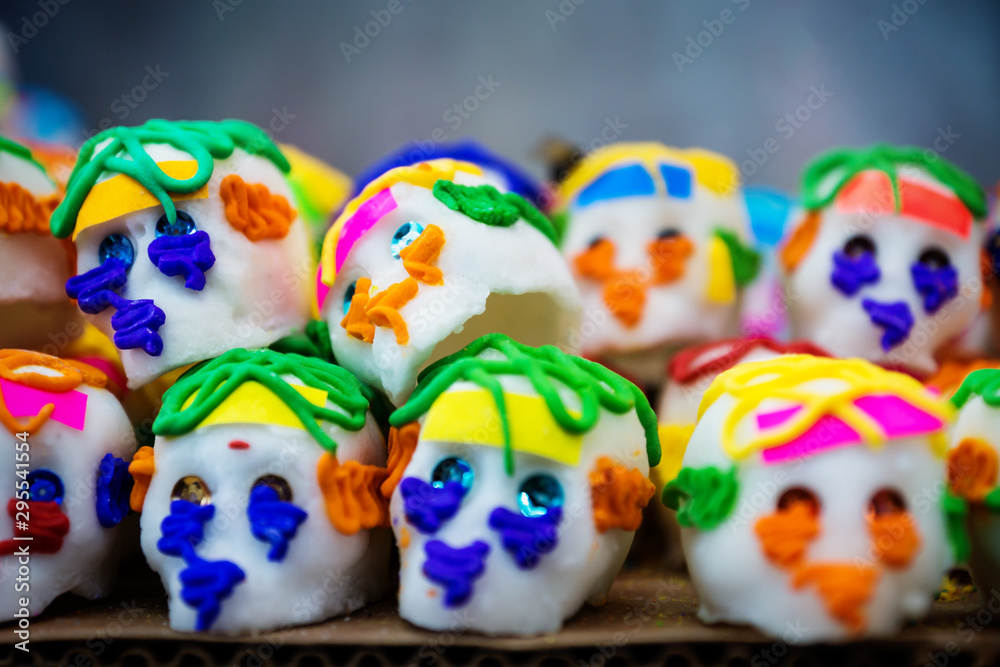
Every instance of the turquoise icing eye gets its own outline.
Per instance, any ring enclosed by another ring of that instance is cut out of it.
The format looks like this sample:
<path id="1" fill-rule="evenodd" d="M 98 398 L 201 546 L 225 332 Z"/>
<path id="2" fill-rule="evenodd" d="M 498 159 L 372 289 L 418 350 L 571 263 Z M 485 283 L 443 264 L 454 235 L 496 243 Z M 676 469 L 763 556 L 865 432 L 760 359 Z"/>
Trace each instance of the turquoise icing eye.
<path id="1" fill-rule="evenodd" d="M 439 462 L 432 472 L 431 483 L 434 488 L 442 488 L 449 482 L 456 482 L 462 485 L 463 488 L 467 490 L 471 488 L 474 478 L 474 473 L 471 467 L 462 459 L 455 457 L 448 457 Z"/>
<path id="2" fill-rule="evenodd" d="M 521 486 L 518 498 L 518 504 L 523 515 L 529 517 L 545 516 L 550 509 L 562 507 L 564 499 L 563 489 L 560 484 L 553 476 L 546 474 L 536 474 L 526 479 Z"/>
<path id="3" fill-rule="evenodd" d="M 125 264 L 127 268 L 130 268 L 134 262 L 135 254 L 134 246 L 128 237 L 119 233 L 112 233 L 101 242 L 98 251 L 98 259 L 101 264 L 112 258 L 120 260 Z"/>
<path id="4" fill-rule="evenodd" d="M 59 476 L 51 471 L 44 469 L 41 469 L 30 472 L 27 478 L 29 485 L 29 498 L 33 501 L 52 502 L 61 503 L 64 493 L 64 488 Z"/>
<path id="5" fill-rule="evenodd" d="M 357 281 L 353 281 L 347 288 L 344 295 L 343 302 L 343 312 L 345 316 L 346 316 L 350 308 L 351 302 L 356 292 Z"/>
<path id="6" fill-rule="evenodd" d="M 405 223 L 398 228 L 393 236 L 391 244 L 391 251 L 394 258 L 399 259 L 401 251 L 417 239 L 424 230 L 424 226 L 420 223 L 411 221 Z"/>
<path id="7" fill-rule="evenodd" d="M 162 215 L 158 220 L 156 225 L 155 234 L 157 238 L 164 236 L 171 236 L 175 237 L 188 235 L 194 233 L 197 229 L 194 221 L 188 213 L 177 209 L 176 214 L 176 220 L 171 223 L 166 214 Z"/>

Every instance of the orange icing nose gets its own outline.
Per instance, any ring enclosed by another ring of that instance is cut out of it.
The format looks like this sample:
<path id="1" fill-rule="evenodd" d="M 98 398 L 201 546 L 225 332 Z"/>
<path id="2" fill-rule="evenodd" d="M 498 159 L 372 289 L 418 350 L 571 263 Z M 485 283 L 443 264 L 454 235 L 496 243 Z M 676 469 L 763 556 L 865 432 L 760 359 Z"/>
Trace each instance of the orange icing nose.
<path id="1" fill-rule="evenodd" d="M 869 566 L 841 563 L 817 563 L 802 566 L 795 571 L 792 581 L 793 586 L 798 590 L 807 586 L 815 586 L 829 614 L 843 623 L 854 632 L 862 630 L 866 623 L 866 617 L 863 609 L 873 595 L 878 576 L 877 570 Z"/>
<path id="2" fill-rule="evenodd" d="M 758 520 L 755 529 L 765 555 L 774 564 L 784 568 L 795 565 L 803 560 L 809 543 L 819 535 L 820 527 L 813 508 L 809 503 L 799 502 L 786 509 L 781 509 Z"/>

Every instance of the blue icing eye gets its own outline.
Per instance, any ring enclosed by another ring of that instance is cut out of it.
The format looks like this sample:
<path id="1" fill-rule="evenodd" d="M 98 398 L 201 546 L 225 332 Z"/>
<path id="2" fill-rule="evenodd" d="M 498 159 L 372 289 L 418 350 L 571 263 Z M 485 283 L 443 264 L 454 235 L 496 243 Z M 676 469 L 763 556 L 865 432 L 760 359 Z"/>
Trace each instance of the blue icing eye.
<path id="1" fill-rule="evenodd" d="M 175 222 L 171 223 L 166 214 L 162 215 L 157 222 L 155 232 L 155 237 L 170 236 L 175 237 L 188 235 L 194 233 L 197 229 L 193 219 L 190 215 L 183 211 L 177 210 Z"/>
<path id="2" fill-rule="evenodd" d="M 424 226 L 420 223 L 411 221 L 405 223 L 398 228 L 393 236 L 391 244 L 391 251 L 394 258 L 399 259 L 401 251 L 417 239 L 424 230 Z"/>
<path id="3" fill-rule="evenodd" d="M 100 245 L 98 251 L 98 258 L 100 263 L 103 264 L 109 259 L 113 258 L 119 260 L 125 264 L 126 268 L 130 268 L 134 262 L 135 254 L 134 246 L 128 237 L 119 233 L 112 233 L 103 240 Z"/>
<path id="4" fill-rule="evenodd" d="M 534 517 L 544 516 L 552 509 L 562 507 L 564 496 L 562 486 L 553 476 L 546 474 L 537 474 L 528 478 L 522 483 L 518 497 L 518 503 L 523 516 Z"/>
<path id="5" fill-rule="evenodd" d="M 29 473 L 27 480 L 29 484 L 29 498 L 33 501 L 53 501 L 57 503 L 61 503 L 64 493 L 64 488 L 59 476 L 51 471 L 44 469 L 39 469 Z"/>
<path id="6" fill-rule="evenodd" d="M 434 488 L 441 489 L 449 482 L 457 482 L 466 490 L 471 488 L 474 478 L 474 473 L 471 467 L 464 460 L 454 457 L 449 457 L 439 462 L 432 472 L 431 480 L 431 484 Z"/>
<path id="7" fill-rule="evenodd" d="M 347 288 L 344 295 L 343 302 L 343 314 L 346 316 L 350 308 L 351 302 L 356 292 L 357 281 L 353 281 Z"/>

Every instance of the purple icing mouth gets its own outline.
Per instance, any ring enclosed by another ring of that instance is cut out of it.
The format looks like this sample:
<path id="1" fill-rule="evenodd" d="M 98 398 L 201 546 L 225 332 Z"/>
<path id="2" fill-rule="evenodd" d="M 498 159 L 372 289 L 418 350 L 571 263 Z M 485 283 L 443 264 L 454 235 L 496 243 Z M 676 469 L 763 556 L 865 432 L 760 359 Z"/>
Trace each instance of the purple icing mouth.
<path id="1" fill-rule="evenodd" d="M 431 540 L 425 544 L 426 559 L 423 566 L 423 573 L 432 581 L 445 588 L 444 605 L 450 608 L 461 607 L 471 599 L 473 582 L 485 572 L 485 561 L 491 549 L 488 544 L 478 540 L 466 547 L 454 548 L 439 540 Z"/>
<path id="2" fill-rule="evenodd" d="M 557 526 L 561 520 L 561 509 L 551 507 L 545 515 L 530 517 L 509 510 L 503 507 L 498 507 L 489 515 L 489 526 L 500 533 L 501 541 L 504 548 L 512 557 L 519 568 L 525 570 L 532 569 L 538 565 L 542 556 L 554 550 L 558 544 Z"/>
<path id="3" fill-rule="evenodd" d="M 870 299 L 864 299 L 862 304 L 872 323 L 884 330 L 881 340 L 881 345 L 884 351 L 889 351 L 906 340 L 914 325 L 915 321 L 909 307 L 905 302 L 883 303 Z"/>
<path id="4" fill-rule="evenodd" d="M 466 491 L 465 487 L 460 482 L 448 481 L 440 489 L 416 477 L 406 477 L 400 484 L 400 489 L 404 502 L 404 512 L 408 522 L 423 534 L 433 534 L 448 520 L 456 514 Z"/>
<path id="5" fill-rule="evenodd" d="M 154 239 L 148 247 L 148 255 L 151 262 L 166 276 L 171 277 L 181 275 L 185 280 L 185 287 L 199 292 L 205 287 L 206 281 L 205 272 L 213 266 L 216 259 L 210 247 L 210 238 L 206 231 L 200 230 L 191 234 L 176 236 L 165 235 Z"/>

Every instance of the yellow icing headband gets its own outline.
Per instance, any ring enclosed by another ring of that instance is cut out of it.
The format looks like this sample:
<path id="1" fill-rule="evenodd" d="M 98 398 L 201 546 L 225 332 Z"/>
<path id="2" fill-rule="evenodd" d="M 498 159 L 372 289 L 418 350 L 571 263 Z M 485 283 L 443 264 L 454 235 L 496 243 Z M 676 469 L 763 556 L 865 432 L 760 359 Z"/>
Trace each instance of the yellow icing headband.
<path id="1" fill-rule="evenodd" d="M 686 150 L 671 148 L 655 142 L 613 144 L 595 151 L 584 157 L 559 186 L 560 206 L 566 206 L 576 198 L 580 192 L 615 165 L 624 162 L 641 163 L 653 179 L 659 194 L 666 193 L 666 185 L 658 167 L 660 163 L 685 165 L 692 169 L 697 182 L 718 195 L 727 196 L 739 185 L 740 177 L 735 164 L 724 156 L 707 150 L 695 148 Z"/>
<path id="2" fill-rule="evenodd" d="M 773 360 L 741 364 L 719 375 L 706 392 L 700 405 L 698 419 L 724 393 L 735 399 L 735 404 L 726 416 L 722 430 L 722 449 L 734 460 L 742 459 L 755 452 L 761 452 L 766 463 L 799 458 L 835 446 L 865 442 L 876 446 L 888 439 L 929 434 L 936 453 L 942 456 L 947 444 L 941 431 L 954 412 L 949 404 L 929 392 L 916 380 L 906 375 L 886 370 L 860 359 L 839 360 L 802 355 L 788 355 Z M 736 431 L 752 413 L 757 424 L 750 426 L 754 435 L 742 443 L 737 442 Z M 768 412 L 758 410 L 764 401 L 777 401 L 776 409 Z"/>
<path id="3" fill-rule="evenodd" d="M 72 238 L 75 240 L 81 231 L 132 212 L 161 205 L 159 201 L 137 181 L 124 174 L 119 174 L 95 185 L 90 191 L 80 208 Z M 194 176 L 198 168 L 198 164 L 196 160 L 158 162 L 157 166 L 169 177 L 180 180 L 187 180 Z M 176 201 L 192 199 L 204 199 L 208 197 L 207 185 L 191 193 L 172 193 L 170 197 Z"/>
<path id="4" fill-rule="evenodd" d="M 450 391 L 443 394 L 433 403 L 421 431 L 421 439 L 503 448 L 505 443 L 501 418 L 492 395 L 484 389 L 465 391 Z M 567 433 L 553 418 L 544 400 L 537 396 L 527 396 L 509 393 L 504 396 L 509 424 L 512 450 L 537 455 L 571 466 L 578 465 L 583 439 L 582 435 Z"/>
<path id="5" fill-rule="evenodd" d="M 198 424 L 197 429 L 219 424 L 264 424 L 288 427 L 305 430 L 305 427 L 295 412 L 265 386 L 257 382 L 250 381 L 242 384 L 230 394 L 210 413 Z M 329 398 L 326 391 L 302 385 L 290 384 L 288 385 L 315 406 L 324 406 Z M 183 403 L 182 410 L 187 408 L 197 399 L 197 391 Z"/>

